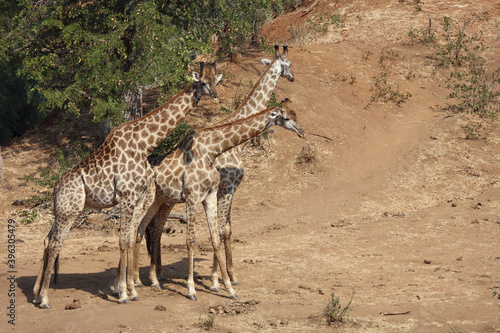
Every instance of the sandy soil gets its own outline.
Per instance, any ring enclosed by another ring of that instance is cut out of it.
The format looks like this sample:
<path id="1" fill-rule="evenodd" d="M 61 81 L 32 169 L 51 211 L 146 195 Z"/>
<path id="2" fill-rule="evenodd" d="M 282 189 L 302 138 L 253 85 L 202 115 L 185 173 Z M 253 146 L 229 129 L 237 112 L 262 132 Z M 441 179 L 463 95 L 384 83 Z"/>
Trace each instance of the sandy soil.
<path id="1" fill-rule="evenodd" d="M 119 306 L 108 287 L 117 269 L 118 239 L 113 221 L 99 222 L 100 215 L 93 216 L 89 226 L 73 230 L 61 251 L 60 280 L 50 291 L 51 310 L 41 310 L 31 304 L 34 297 L 32 291 L 42 255 L 43 241 L 53 220 L 48 211 L 30 224 L 16 223 L 16 326 L 9 325 L 5 309 L 10 301 L 7 269 L 0 271 L 0 331 L 38 332 L 162 332 L 205 331 L 199 324 L 214 312 L 213 332 L 322 332 L 500 332 L 500 306 L 490 291 L 500 289 L 500 134 L 497 121 L 486 122 L 486 140 L 466 140 L 462 126 L 476 120 L 470 116 L 450 112 L 449 105 L 455 101 L 443 99 L 450 92 L 444 88 L 449 71 L 435 66 L 435 47 L 410 42 L 407 32 L 426 28 L 430 13 L 437 31 L 444 15 L 458 19 L 471 17 L 470 34 L 481 30 L 488 49 L 484 54 L 492 68 L 499 63 L 500 6 L 497 1 L 426 1 L 419 6 L 412 1 L 323 1 L 304 17 L 302 12 L 313 0 L 273 21 L 263 31 L 269 41 L 288 42 L 296 82 L 279 81 L 275 92 L 279 99 L 290 98 L 308 137 L 304 140 L 277 128 L 262 148 L 245 149 L 246 177 L 235 197 L 233 212 L 234 260 L 240 285 L 235 287 L 240 300 L 236 302 L 209 290 L 212 253 L 206 223 L 201 215 L 198 221 L 196 262 L 198 302 L 186 299 L 187 258 L 184 232 L 163 235 L 163 292 L 156 292 L 148 287 L 139 289 L 141 301 Z M 34 193 L 23 175 L 33 174 L 48 166 L 56 150 L 53 133 L 63 129 L 56 126 L 33 132 L 1 149 L 7 178 L 0 191 L 0 222 L 2 230 L 2 264 L 5 268 L 9 218 L 21 222 L 24 206 L 12 206 L 14 200 L 26 199 Z M 263 51 L 243 53 L 240 63 L 223 62 L 218 67 L 225 79 L 218 92 L 224 102 L 217 107 L 205 101 L 187 120 L 200 126 L 211 124 L 224 115 L 221 107 L 256 81 L 263 69 L 260 59 L 268 56 Z M 412 96 L 399 106 L 391 102 L 373 101 L 375 79 L 384 65 L 388 70 L 388 85 Z M 322 312 L 334 292 L 344 306 L 354 292 L 351 320 L 328 326 Z M 308 27 L 307 20 L 318 20 L 321 14 L 340 13 L 346 25 L 339 28 L 330 27 L 324 34 L 298 33 L 291 28 Z M 310 163 L 297 163 L 302 147 L 310 147 L 316 160 Z M 141 279 L 147 283 L 148 259 L 143 248 Z M 64 310 L 77 298 L 82 308 Z"/>

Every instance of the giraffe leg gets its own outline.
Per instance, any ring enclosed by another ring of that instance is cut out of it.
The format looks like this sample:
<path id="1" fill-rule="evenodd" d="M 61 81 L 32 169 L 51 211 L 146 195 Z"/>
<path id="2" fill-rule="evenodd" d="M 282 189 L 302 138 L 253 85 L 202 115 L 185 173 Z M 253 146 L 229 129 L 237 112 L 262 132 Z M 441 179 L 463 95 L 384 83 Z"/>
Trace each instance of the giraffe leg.
<path id="1" fill-rule="evenodd" d="M 128 245 L 127 243 L 127 239 L 126 235 L 122 235 L 123 231 L 121 226 L 120 229 L 120 238 L 119 240 L 120 256 L 117 275 L 118 279 L 115 282 L 115 294 L 117 290 L 119 299 L 117 303 L 131 303 L 128 297 L 126 280 L 127 276 L 126 271 L 126 266 L 127 262 L 126 259 Z M 122 214 L 123 216 L 123 209 Z"/>
<path id="2" fill-rule="evenodd" d="M 44 273 L 42 279 L 42 285 L 39 293 L 37 298 L 40 302 L 39 307 L 42 308 L 49 309 L 50 307 L 49 303 L 48 292 L 52 270 L 52 267 L 54 267 L 54 264 L 57 259 L 62 245 L 62 241 L 56 240 L 51 239 L 47 248 L 48 256 L 47 265 Z M 62 232 L 61 234 L 61 235 L 65 232 Z"/>
<path id="3" fill-rule="evenodd" d="M 153 204 L 149 207 L 138 228 L 135 242 L 134 255 L 134 282 L 135 286 L 140 287 L 144 287 L 141 281 L 139 276 L 140 250 L 140 245 L 144 236 L 144 234 L 150 223 L 150 222 L 154 221 L 154 217 L 160 206 L 160 202 L 158 200 L 154 200 Z"/>
<path id="4" fill-rule="evenodd" d="M 233 262 L 232 258 L 231 237 L 232 233 L 231 228 L 231 212 L 232 200 L 234 193 L 235 189 L 230 192 L 223 195 L 219 193 L 219 197 L 217 203 L 217 212 L 219 225 L 221 228 L 220 235 L 223 242 L 225 251 L 226 259 L 226 265 L 228 274 L 231 280 L 231 285 L 239 285 L 239 283 L 234 272 Z M 216 265 L 215 256 L 214 257 L 214 264 L 212 274 L 212 282 L 214 282 L 217 277 L 217 269 L 218 265 Z"/>
<path id="5" fill-rule="evenodd" d="M 50 233 L 49 234 L 44 240 L 44 249 L 42 261 L 38 276 L 37 277 L 33 291 L 35 298 L 33 301 L 34 304 L 41 304 L 41 298 L 39 294 L 42 282 L 42 278 L 47 267 L 48 259 L 48 254 L 49 256 L 48 249 L 49 241 L 52 233 L 54 229 L 55 223 L 54 223 Z"/>
<path id="6" fill-rule="evenodd" d="M 118 279 L 117 288 L 119 297 L 118 302 L 122 304 L 131 302 L 128 296 L 128 291 L 131 291 L 131 296 L 135 299 L 137 296 L 133 284 L 133 254 L 137 230 L 134 227 L 134 208 L 137 200 L 131 199 L 132 195 L 127 196 L 123 196 L 120 202 L 121 208 L 120 231 L 119 239 L 120 257 L 118 268 Z M 136 211 L 140 211 L 139 207 Z"/>
<path id="7" fill-rule="evenodd" d="M 211 238 L 213 247 L 215 253 L 216 259 L 220 266 L 221 273 L 226 291 L 229 293 L 229 297 L 235 299 L 239 299 L 235 292 L 233 288 L 222 257 L 222 254 L 220 246 L 220 236 L 217 218 L 217 195 L 216 191 L 214 191 L 207 196 L 203 203 L 205 208 Z"/>
<path id="8" fill-rule="evenodd" d="M 197 301 L 194 279 L 194 257 L 195 235 L 195 225 L 197 209 L 197 203 L 190 200 L 186 203 L 187 230 L 186 235 L 186 243 L 188 254 L 188 276 L 187 283 L 188 293 L 187 297 L 192 300 Z"/>
<path id="9" fill-rule="evenodd" d="M 220 234 L 224 244 L 227 271 L 231 280 L 231 285 L 239 285 L 239 283 L 234 272 L 233 260 L 232 259 L 231 237 L 232 233 L 231 228 L 231 208 L 234 195 L 239 185 L 243 180 L 245 173 L 241 167 L 235 165 L 218 169 L 220 175 L 220 179 L 217 197 L 217 215 L 219 226 L 221 229 Z M 212 281 L 212 290 L 220 289 L 218 281 L 218 266 L 219 266 L 214 252 L 211 281 Z"/>
<path id="10" fill-rule="evenodd" d="M 137 270 L 137 276 L 139 269 L 139 258 L 135 259 L 136 250 L 135 249 L 137 246 L 139 253 L 139 244 L 136 245 L 139 225 L 142 222 L 150 207 L 153 203 L 155 198 L 156 188 L 154 182 L 151 177 L 148 187 L 139 195 L 134 207 L 133 213 L 129 228 L 127 231 L 129 247 L 127 249 L 127 277 L 126 281 L 128 290 L 130 293 L 130 299 L 133 301 L 138 301 L 140 299 L 135 289 L 135 281 L 134 277 L 135 273 L 135 267 Z"/>
<path id="11" fill-rule="evenodd" d="M 152 288 L 159 290 L 163 290 L 162 289 L 158 280 L 158 275 L 162 276 L 161 275 L 161 238 L 163 231 L 164 226 L 167 220 L 168 216 L 174 205 L 168 204 L 163 204 L 158 211 L 155 217 L 152 222 L 152 228 L 150 229 L 151 235 L 151 239 L 149 249 L 151 257 L 150 262 L 149 278 L 152 284 Z"/>
<path id="12" fill-rule="evenodd" d="M 54 204 L 55 220 L 51 230 L 44 241 L 44 252 L 40 271 L 33 290 L 35 297 L 33 303 L 38 304 L 40 308 L 50 309 L 48 293 L 52 271 L 54 265 L 58 259 L 59 253 L 64 241 L 77 218 L 79 213 L 83 210 L 85 199 L 85 192 L 82 184 L 76 188 L 68 188 L 64 186 L 64 178 L 56 189 Z M 70 203 L 63 201 L 69 197 L 72 199 Z"/>
<path id="13" fill-rule="evenodd" d="M 223 229 L 223 234 L 224 246 L 226 258 L 227 271 L 231 280 L 231 285 L 240 285 L 236 277 L 234 270 L 232 255 L 231 238 L 232 233 L 231 226 L 231 205 L 228 212 L 226 223 Z"/>

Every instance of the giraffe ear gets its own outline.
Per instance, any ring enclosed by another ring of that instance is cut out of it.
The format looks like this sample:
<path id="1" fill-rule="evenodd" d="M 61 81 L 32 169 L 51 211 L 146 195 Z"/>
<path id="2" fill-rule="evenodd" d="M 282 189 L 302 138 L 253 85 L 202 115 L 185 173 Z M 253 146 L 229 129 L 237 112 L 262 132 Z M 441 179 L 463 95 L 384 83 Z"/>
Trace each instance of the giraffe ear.
<path id="1" fill-rule="evenodd" d="M 218 74 L 215 76 L 216 80 L 216 84 L 218 84 L 221 79 L 223 75 L 224 74 Z"/>
<path id="2" fill-rule="evenodd" d="M 288 54 L 288 45 L 284 44 L 286 45 L 283 45 L 283 53 L 281 53 L 285 56 L 289 55 Z"/>
<path id="3" fill-rule="evenodd" d="M 267 59 L 261 59 L 262 62 L 265 66 L 269 66 L 271 64 L 271 60 Z"/>
<path id="4" fill-rule="evenodd" d="M 192 75 L 193 79 L 197 82 L 200 81 L 200 74 L 194 71 L 193 70 Z"/>

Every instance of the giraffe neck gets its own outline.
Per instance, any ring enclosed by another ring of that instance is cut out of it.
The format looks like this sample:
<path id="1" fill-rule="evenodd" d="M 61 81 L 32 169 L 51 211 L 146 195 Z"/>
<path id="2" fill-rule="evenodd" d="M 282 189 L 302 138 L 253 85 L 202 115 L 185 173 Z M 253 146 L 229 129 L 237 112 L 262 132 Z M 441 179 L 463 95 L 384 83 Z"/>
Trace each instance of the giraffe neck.
<path id="1" fill-rule="evenodd" d="M 135 147 L 140 151 L 148 155 L 165 139 L 194 108 L 198 103 L 201 98 L 201 90 L 198 83 L 196 82 L 178 94 L 155 110 L 140 118 L 130 122 L 126 123 L 117 129 L 117 131 L 123 131 L 123 136 L 129 148 L 133 149 Z"/>
<path id="2" fill-rule="evenodd" d="M 196 140 L 196 144 L 202 146 L 208 155 L 209 159 L 214 159 L 221 154 L 262 133 L 264 130 L 273 125 L 270 115 L 278 107 L 272 107 L 246 118 L 207 128 L 195 132 L 191 139 L 192 140 Z"/>
<path id="3" fill-rule="evenodd" d="M 278 58 L 275 58 L 261 76 L 254 86 L 252 90 L 237 110 L 236 110 L 227 118 L 222 122 L 232 121 L 244 118 L 263 110 L 266 109 L 272 92 L 274 89 L 281 74 L 281 64 Z"/>

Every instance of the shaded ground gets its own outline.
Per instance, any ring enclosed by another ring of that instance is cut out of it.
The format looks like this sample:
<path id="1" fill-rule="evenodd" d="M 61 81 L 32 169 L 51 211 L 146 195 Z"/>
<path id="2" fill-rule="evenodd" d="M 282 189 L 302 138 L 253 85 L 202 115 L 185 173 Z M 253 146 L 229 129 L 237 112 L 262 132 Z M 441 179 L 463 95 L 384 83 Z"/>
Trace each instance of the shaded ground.
<path id="1" fill-rule="evenodd" d="M 462 126 L 475 120 L 469 116 L 449 112 L 444 85 L 448 72 L 435 66 L 434 51 L 429 45 L 409 44 L 408 30 L 425 28 L 431 13 L 436 27 L 445 15 L 455 18 L 472 17 L 471 33 L 482 29 L 484 41 L 490 48 L 484 53 L 491 65 L 498 64 L 500 9 L 495 1 L 459 1 L 453 6 L 444 1 L 421 4 L 420 11 L 412 1 L 320 1 L 313 11 L 302 18 L 302 7 L 273 21 L 263 32 L 269 41 L 288 41 L 296 80 L 292 83 L 280 80 L 275 92 L 279 99 L 289 97 L 307 134 L 306 141 L 277 128 L 263 149 L 246 148 L 246 178 L 235 197 L 233 213 L 234 257 L 240 286 L 235 287 L 241 301 L 232 301 L 208 290 L 212 255 L 206 225 L 201 215 L 197 228 L 198 250 L 196 254 L 198 302 L 187 300 L 185 282 L 187 269 L 184 233 L 176 233 L 163 236 L 164 292 L 156 292 L 147 287 L 139 290 L 141 301 L 119 306 L 107 287 L 117 269 L 118 239 L 110 227 L 102 231 L 89 227 L 72 231 L 61 252 L 60 283 L 50 291 L 52 310 L 34 308 L 32 289 L 39 267 L 44 239 L 52 220 L 47 214 L 28 225 L 17 224 L 16 265 L 16 331 L 149 332 L 202 331 L 198 324 L 215 312 L 213 331 L 230 332 L 298 331 L 391 332 L 450 332 L 452 328 L 465 332 L 500 332 L 500 306 L 490 291 L 500 289 L 499 216 L 500 136 L 497 122 L 487 123 L 487 140 L 465 140 Z M 47 166 L 55 148 L 44 130 L 27 136 L 2 149 L 7 178 L 0 194 L 0 222 L 4 231 L 9 218 L 21 220 L 12 201 L 29 197 L 33 193 L 23 177 Z M 243 54 L 240 64 L 226 63 L 217 66 L 226 78 L 218 93 L 227 104 L 235 94 L 242 94 L 264 69 L 259 59 L 269 56 L 260 51 Z M 354 291 L 352 322 L 327 327 L 322 311 L 334 291 L 345 305 Z M 388 82 L 391 88 L 412 96 L 398 107 L 393 102 L 371 101 L 376 89 L 374 82 L 384 63 L 389 70 Z M 323 34 L 290 34 L 290 27 L 308 27 L 307 21 L 329 13 L 340 13 L 346 25 L 338 28 L 331 27 Z M 221 118 L 222 108 L 205 102 L 188 120 L 201 126 Z M 296 162 L 304 146 L 310 146 L 317 162 L 302 164 Z M 0 304 L 8 304 L 5 269 L 0 274 Z M 0 330 L 12 330 L 3 311 L 0 316 Z M 146 283 L 148 257 L 143 253 L 141 275 Z M 81 309 L 64 310 L 75 299 L 81 300 Z"/>

